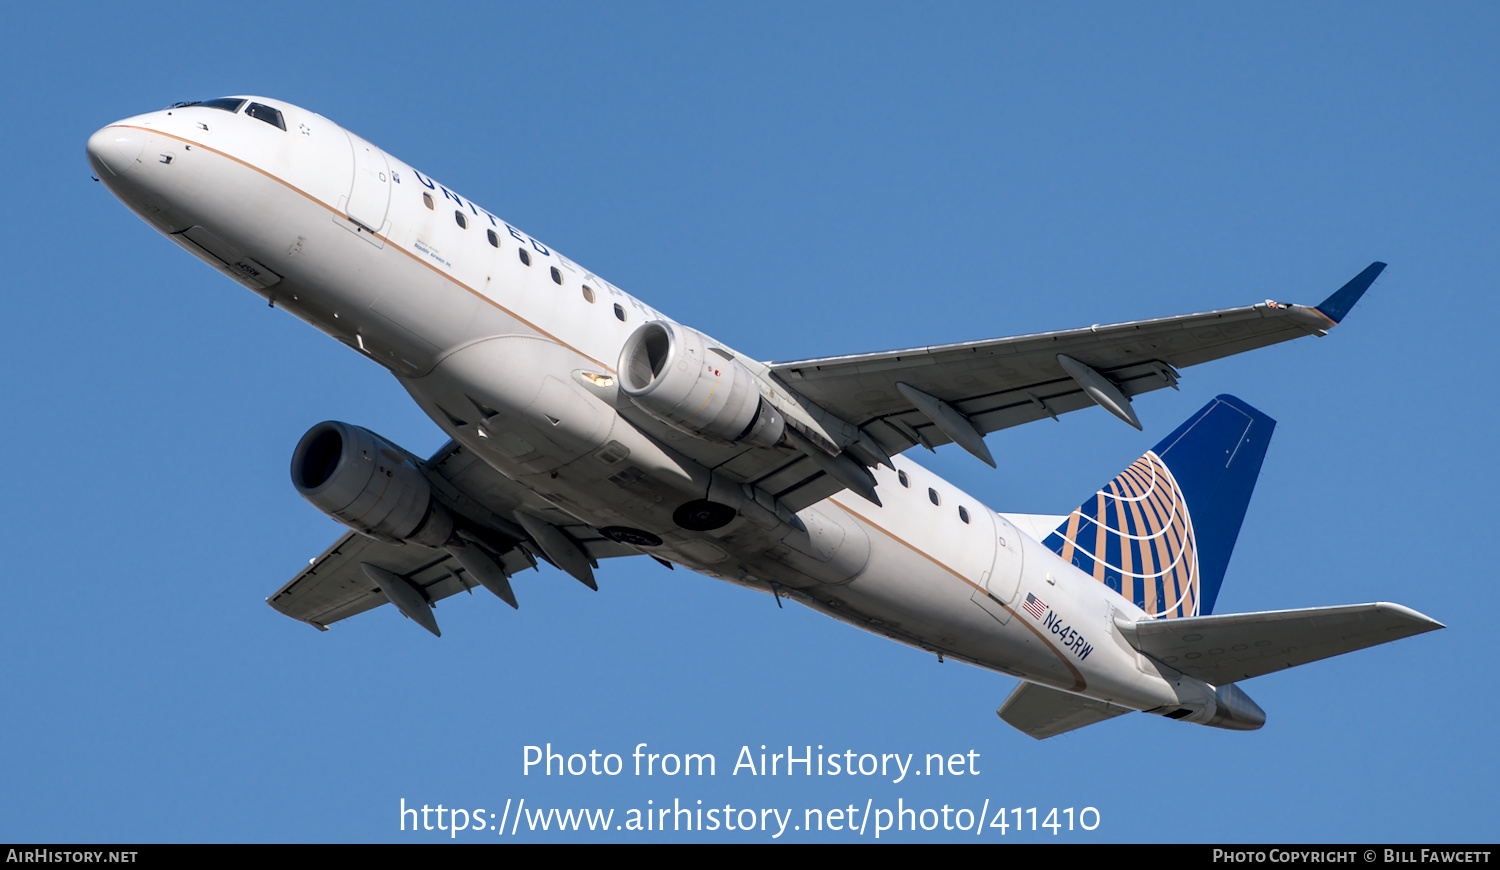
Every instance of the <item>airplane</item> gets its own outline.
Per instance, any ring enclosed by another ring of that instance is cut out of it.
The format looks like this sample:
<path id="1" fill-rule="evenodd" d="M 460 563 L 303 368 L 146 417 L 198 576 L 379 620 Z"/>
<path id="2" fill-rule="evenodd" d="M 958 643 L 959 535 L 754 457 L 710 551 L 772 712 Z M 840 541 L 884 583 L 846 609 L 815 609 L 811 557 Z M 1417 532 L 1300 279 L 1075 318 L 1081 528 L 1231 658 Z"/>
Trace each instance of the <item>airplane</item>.
<path id="1" fill-rule="evenodd" d="M 1421 613 L 1387 602 L 1218 616 L 1212 612 L 1275 422 L 1237 397 L 1218 396 L 1065 517 L 997 513 L 904 456 L 906 450 L 955 444 L 992 467 L 1013 459 L 990 451 L 985 434 L 1095 406 L 1141 430 L 1132 397 L 1177 384 L 1182 368 L 1303 336 L 1322 336 L 1338 324 L 1385 267 L 1374 262 L 1315 307 L 1272 301 L 1202 313 L 963 343 L 766 363 L 660 313 L 487 209 L 318 114 L 272 98 L 237 96 L 183 103 L 111 123 L 89 137 L 86 153 L 96 177 L 135 214 L 200 260 L 388 370 L 450 440 L 425 460 L 358 425 L 328 420 L 310 428 L 293 450 L 291 480 L 306 500 L 351 530 L 266 600 L 275 610 L 319 629 L 387 603 L 437 637 L 435 602 L 479 586 L 518 608 L 512 577 L 544 560 L 594 590 L 602 560 L 641 555 L 805 605 L 854 627 L 1022 680 L 996 712 L 1003 721 L 1040 740 L 1135 711 L 1235 731 L 1261 728 L 1266 715 L 1238 684 L 1253 677 L 1444 627 Z"/>

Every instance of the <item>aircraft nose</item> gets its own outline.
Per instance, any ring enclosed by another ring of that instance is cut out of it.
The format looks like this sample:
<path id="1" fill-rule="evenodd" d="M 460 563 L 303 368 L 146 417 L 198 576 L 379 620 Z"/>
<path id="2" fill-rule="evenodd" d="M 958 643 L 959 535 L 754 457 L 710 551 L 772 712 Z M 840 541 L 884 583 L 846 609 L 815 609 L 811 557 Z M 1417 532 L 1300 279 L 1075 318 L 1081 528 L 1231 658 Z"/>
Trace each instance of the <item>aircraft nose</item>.
<path id="1" fill-rule="evenodd" d="M 107 172 L 111 176 L 121 176 L 137 164 L 148 135 L 141 129 L 111 125 L 101 129 L 90 137 L 87 144 L 87 150 L 90 162 L 96 173 L 102 176 Z"/>

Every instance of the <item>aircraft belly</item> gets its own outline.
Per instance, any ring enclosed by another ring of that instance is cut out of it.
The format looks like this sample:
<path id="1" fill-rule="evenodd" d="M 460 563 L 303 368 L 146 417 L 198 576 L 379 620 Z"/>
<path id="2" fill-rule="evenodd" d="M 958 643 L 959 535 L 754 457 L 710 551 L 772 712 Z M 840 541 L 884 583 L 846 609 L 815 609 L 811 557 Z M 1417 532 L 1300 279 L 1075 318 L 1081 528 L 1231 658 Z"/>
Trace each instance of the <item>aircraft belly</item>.
<path id="1" fill-rule="evenodd" d="M 608 402 L 574 382 L 562 382 L 549 374 L 587 368 L 585 356 L 539 337 L 511 335 L 472 342 L 446 355 L 428 376 L 401 380 L 419 404 L 457 440 L 497 470 L 536 493 L 543 502 L 597 528 L 621 526 L 648 531 L 663 541 L 651 552 L 718 579 L 784 593 L 840 620 L 911 645 L 1075 692 L 1090 685 L 1078 663 L 1046 632 L 1005 606 L 1011 624 L 1002 624 L 972 600 L 995 570 L 1001 573 L 993 603 L 1017 596 L 1023 541 L 1007 523 L 956 524 L 958 531 L 936 529 L 920 508 L 846 506 L 832 498 L 801 510 L 792 524 L 780 520 L 744 492 L 650 438 L 619 416 Z M 717 530 L 695 532 L 681 528 L 673 518 L 678 505 L 711 491 L 715 500 L 735 507 L 736 518 Z M 1002 530 L 1007 538 L 1004 549 L 997 545 Z M 1030 542 L 1054 562 L 1055 555 Z"/>
<path id="2" fill-rule="evenodd" d="M 534 491 L 543 499 L 581 521 L 600 527 L 622 525 L 664 537 L 680 531 L 671 515 L 682 503 L 701 498 L 710 485 L 710 472 L 647 437 L 618 415 L 607 401 L 585 388 L 570 374 L 591 364 L 577 352 L 537 336 L 508 335 L 474 341 L 445 355 L 426 376 L 399 379 L 425 412 L 452 437 L 500 473 Z"/>
<path id="3" fill-rule="evenodd" d="M 442 349 L 458 341 L 471 326 L 460 322 L 474 320 L 475 298 L 417 266 L 391 245 L 375 250 L 361 236 L 367 234 L 348 220 L 303 200 L 282 225 L 289 228 L 275 259 L 288 281 L 268 295 L 277 304 L 399 375 L 414 376 L 430 369 Z"/>
<path id="4" fill-rule="evenodd" d="M 881 508 L 829 499 L 803 509 L 790 524 L 759 504 L 743 485 L 725 481 L 637 429 L 615 411 L 609 391 L 589 390 L 576 377 L 563 382 L 557 374 L 591 369 L 587 356 L 536 335 L 505 335 L 473 341 L 445 354 L 426 376 L 400 379 L 422 408 L 457 441 L 495 469 L 535 493 L 540 503 L 597 528 L 622 527 L 650 532 L 663 542 L 648 551 L 714 578 L 784 594 L 844 622 L 917 647 L 1061 689 L 1133 703 L 1164 704 L 1160 677 L 1140 672 L 1114 645 L 1102 597 L 1110 591 L 1079 574 L 1069 594 L 1046 582 L 1049 573 L 1079 572 L 1005 522 L 991 519 L 939 528 L 926 513 L 927 499 Z M 1085 629 L 1074 628 L 1089 644 L 1060 638 L 1039 620 L 1016 610 L 1027 589 L 1035 587 L 1061 612 L 1097 615 Z M 734 519 L 719 529 L 689 532 L 675 521 L 676 508 L 707 493 L 736 510 Z M 1004 622 L 972 600 L 977 593 L 1009 616 Z"/>
<path id="5" fill-rule="evenodd" d="M 996 553 L 996 569 L 1021 573 L 1021 551 L 1034 547 L 1027 578 L 1005 582 L 1016 594 L 1009 621 L 1002 624 L 972 602 L 972 595 L 983 587 L 976 566 L 962 572 L 952 567 L 964 554 L 916 548 L 900 532 L 899 511 L 883 510 L 861 524 L 868 530 L 871 549 L 867 567 L 857 578 L 843 585 L 802 587 L 799 598 L 810 606 L 851 625 L 927 650 L 1031 681 L 1141 709 L 1173 703 L 1180 693 L 1195 695 L 1197 687 L 1173 688 L 1160 674 L 1136 669 L 1134 652 L 1123 650 L 1107 619 L 1106 589 L 1098 584 L 1078 585 L 1079 576 L 1058 582 L 1062 569 L 1077 571 L 1025 536 Z M 1058 615 L 1050 622 L 1016 609 L 1029 588 L 1038 588 Z M 1071 636 L 1058 620 L 1074 630 Z M 920 526 L 909 535 L 920 536 Z"/>

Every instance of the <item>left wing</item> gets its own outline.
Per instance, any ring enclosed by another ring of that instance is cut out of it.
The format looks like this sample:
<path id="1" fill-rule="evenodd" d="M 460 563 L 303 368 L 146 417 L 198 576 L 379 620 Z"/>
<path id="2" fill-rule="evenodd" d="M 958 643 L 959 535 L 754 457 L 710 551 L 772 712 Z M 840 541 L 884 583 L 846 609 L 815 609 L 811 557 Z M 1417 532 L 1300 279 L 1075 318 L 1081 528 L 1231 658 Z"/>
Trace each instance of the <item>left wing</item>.
<path id="1" fill-rule="evenodd" d="M 579 548 L 588 563 L 597 565 L 598 559 L 640 554 L 638 550 L 609 539 L 591 527 L 546 504 L 454 442 L 449 442 L 421 466 L 447 506 L 484 532 L 483 545 L 492 576 L 489 585 L 462 564 L 454 552 L 413 545 L 391 544 L 349 531 L 266 601 L 276 611 L 325 631 L 330 624 L 393 601 L 404 614 L 414 607 L 415 618 L 435 634 L 439 634 L 428 610 L 433 603 L 463 591 L 494 584 L 494 569 L 504 576 L 496 594 L 505 599 L 510 575 L 537 565 L 533 552 L 547 559 L 545 548 L 524 529 L 503 518 L 519 507 L 551 524 Z M 403 586 L 386 591 L 381 585 L 400 581 Z M 396 579 L 381 577 L 387 571 Z"/>
<path id="2" fill-rule="evenodd" d="M 1340 321 L 1386 266 L 1377 261 L 1316 307 L 1268 301 L 1240 308 L 1022 336 L 884 352 L 770 363 L 770 373 L 799 395 L 864 432 L 893 454 L 919 444 L 931 448 L 954 441 L 993 465 L 981 437 L 987 433 L 1098 404 L 1139 428 L 1129 397 L 1176 384 L 1178 369 L 1307 335 L 1322 336 Z"/>
<path id="3" fill-rule="evenodd" d="M 380 542 L 351 531 L 342 536 L 337 542 L 267 600 L 271 607 L 288 616 L 323 630 L 330 624 L 387 603 L 388 597 L 362 569 L 361 564 L 368 563 L 404 577 L 430 601 L 437 601 L 470 588 L 471 584 L 463 579 L 455 559 L 446 552 L 416 546 L 396 545 Z"/>

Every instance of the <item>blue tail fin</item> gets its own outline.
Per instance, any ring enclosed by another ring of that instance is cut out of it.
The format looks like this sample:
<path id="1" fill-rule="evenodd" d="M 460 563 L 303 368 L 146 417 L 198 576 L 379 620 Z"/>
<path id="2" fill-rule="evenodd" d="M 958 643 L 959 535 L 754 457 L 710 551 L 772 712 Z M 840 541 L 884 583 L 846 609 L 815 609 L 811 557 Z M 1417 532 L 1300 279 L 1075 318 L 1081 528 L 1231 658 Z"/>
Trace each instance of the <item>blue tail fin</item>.
<path id="1" fill-rule="evenodd" d="M 1234 397 L 1221 394 L 1079 507 L 1044 542 L 1050 549 L 1159 619 L 1211 614 L 1276 421 Z"/>

